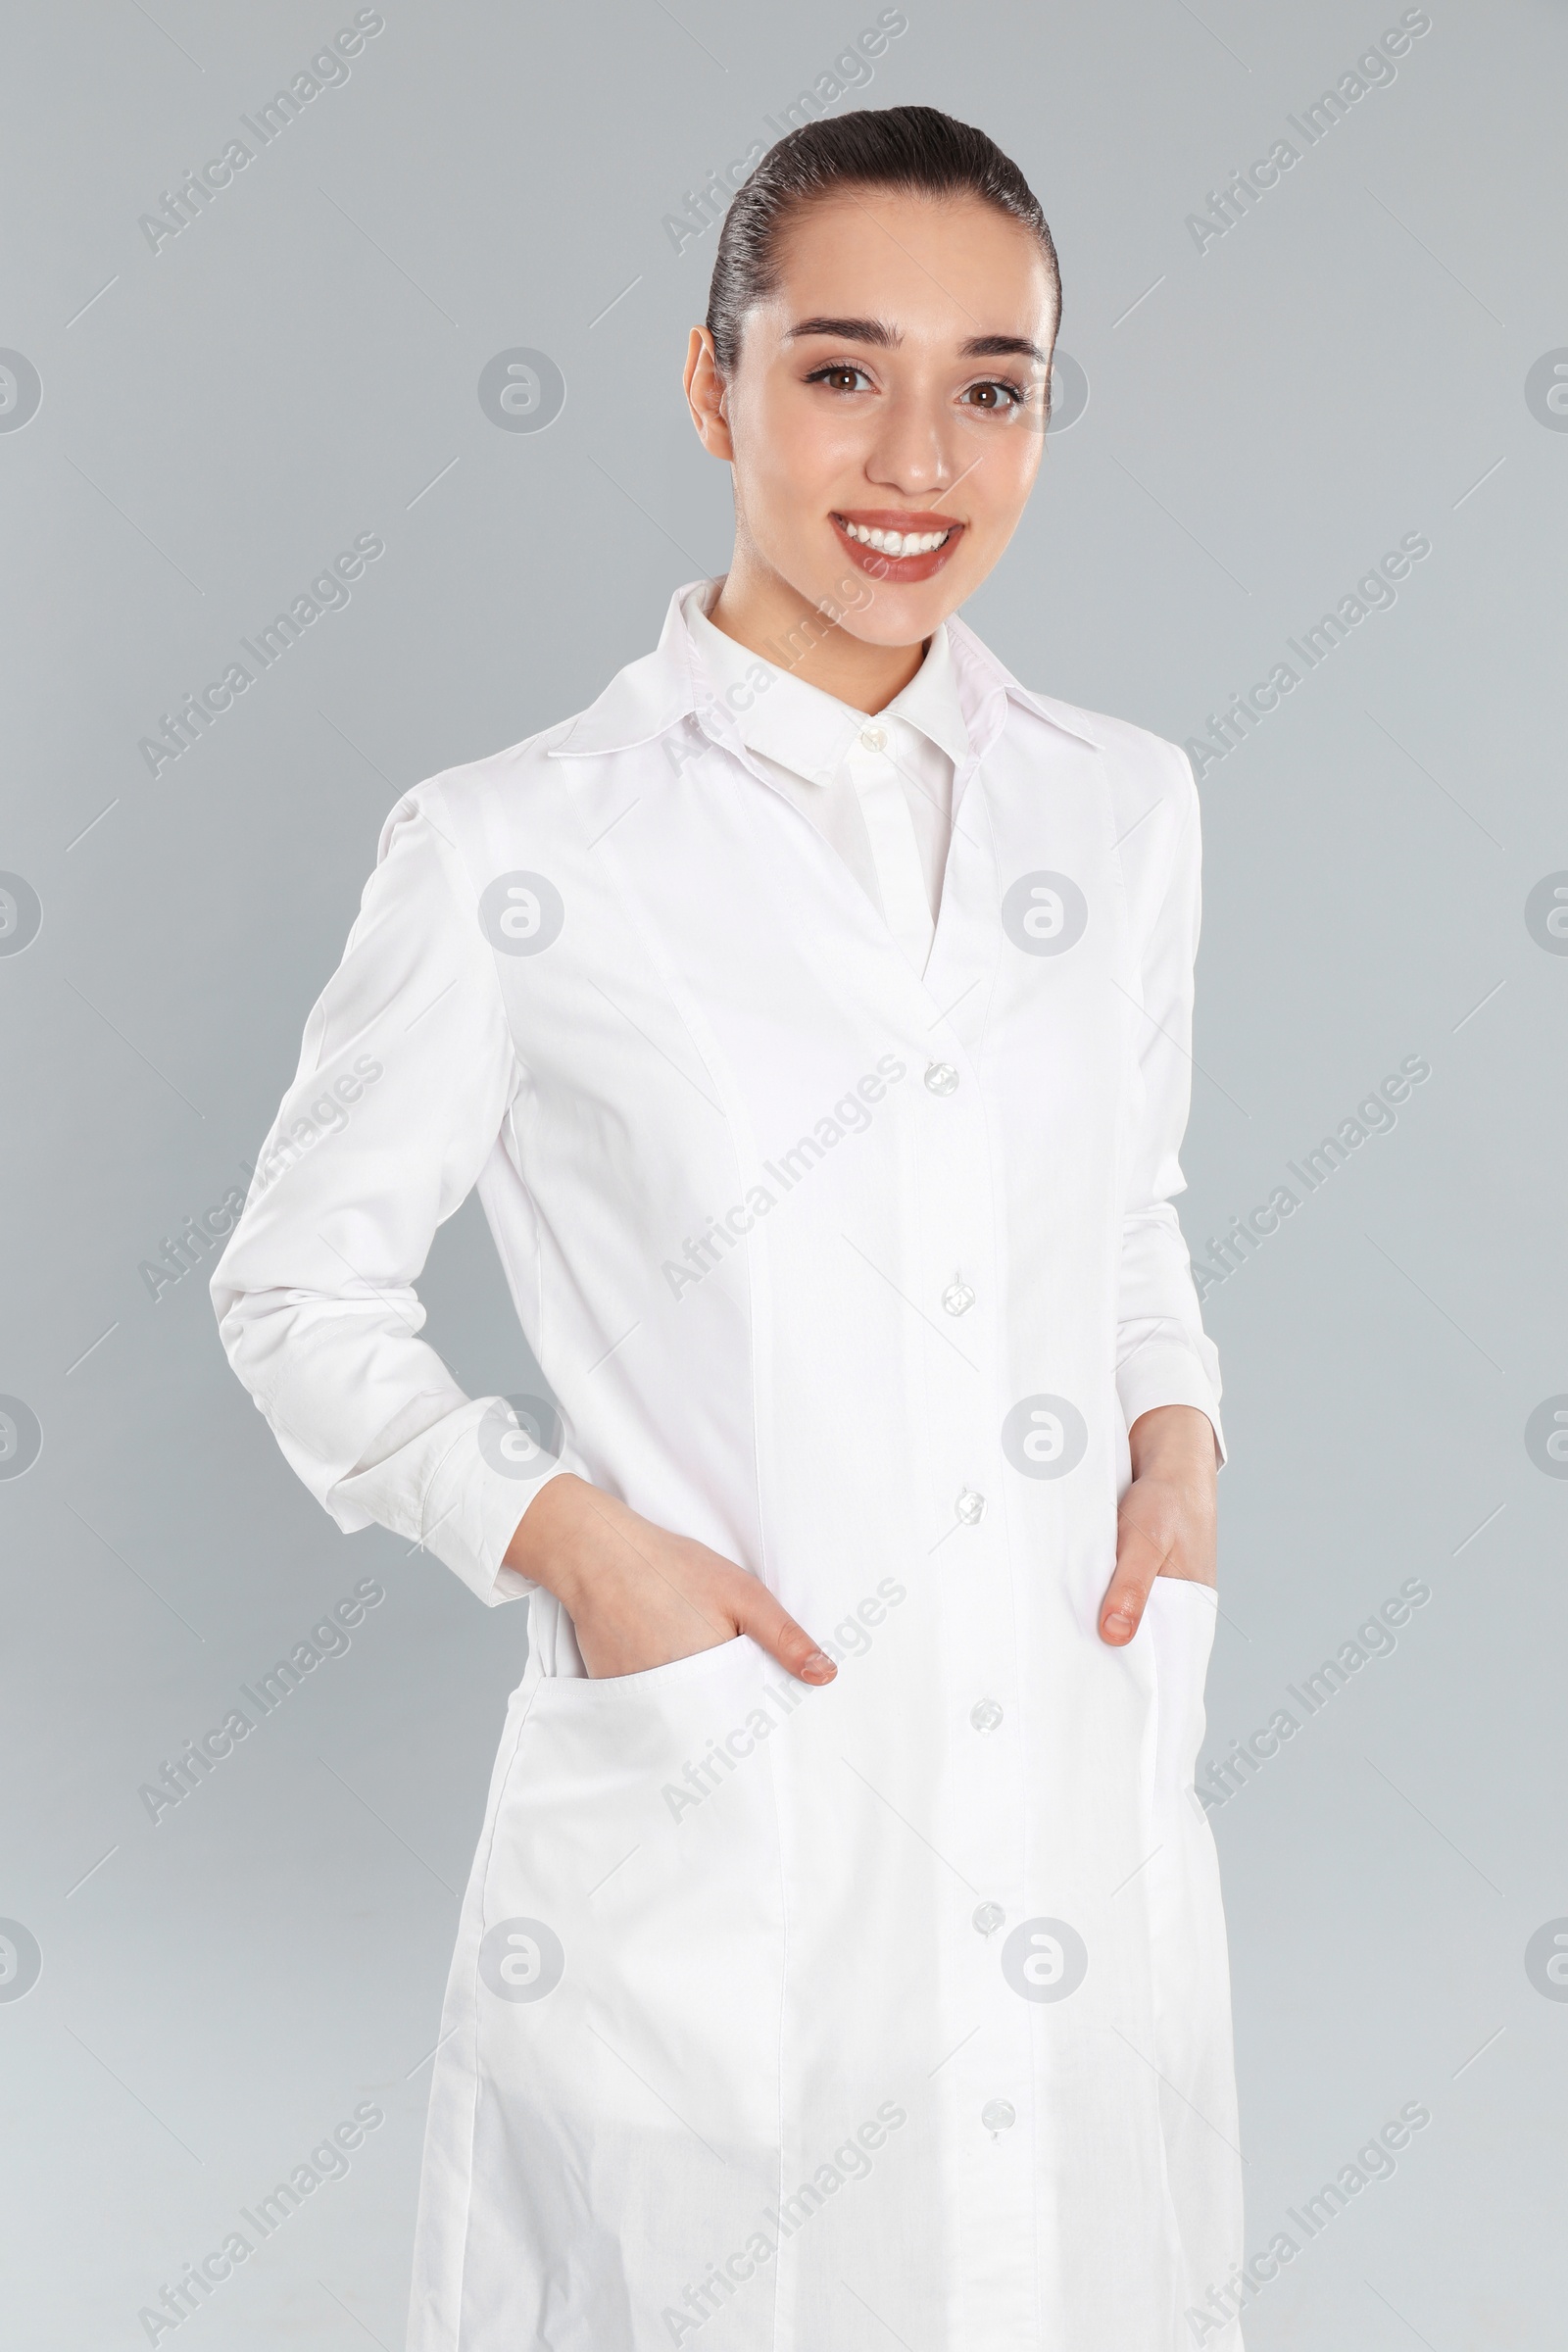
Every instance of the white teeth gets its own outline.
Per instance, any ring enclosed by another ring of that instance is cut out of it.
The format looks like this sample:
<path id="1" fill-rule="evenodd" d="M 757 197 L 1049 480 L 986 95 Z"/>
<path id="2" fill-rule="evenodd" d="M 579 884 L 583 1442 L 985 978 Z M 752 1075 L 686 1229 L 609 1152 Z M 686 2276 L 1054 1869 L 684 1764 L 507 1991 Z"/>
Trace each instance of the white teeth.
<path id="1" fill-rule="evenodd" d="M 943 545 L 951 534 L 951 528 L 927 533 L 887 531 L 846 521 L 843 526 L 851 537 L 880 553 L 898 558 L 932 552 Z"/>

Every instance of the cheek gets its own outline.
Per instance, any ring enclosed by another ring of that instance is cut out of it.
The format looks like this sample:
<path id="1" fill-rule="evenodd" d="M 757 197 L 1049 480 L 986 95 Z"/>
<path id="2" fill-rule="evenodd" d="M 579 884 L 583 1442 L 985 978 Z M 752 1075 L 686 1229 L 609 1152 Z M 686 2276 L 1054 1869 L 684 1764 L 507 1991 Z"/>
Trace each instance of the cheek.
<path id="1" fill-rule="evenodd" d="M 963 453 L 962 466 L 971 467 L 951 501 L 969 523 L 953 568 L 960 568 L 966 578 L 985 572 L 997 562 L 1018 524 L 1038 475 L 1042 460 L 1042 436 L 1011 428 L 982 453 L 971 448 Z"/>
<path id="2" fill-rule="evenodd" d="M 1046 436 L 1031 417 L 998 429 L 973 473 L 976 515 L 1007 532 L 1016 524 L 1037 478 L 1045 454 Z"/>
<path id="3" fill-rule="evenodd" d="M 804 397 L 780 397 L 761 406 L 747 450 L 747 471 L 776 504 L 778 523 L 786 527 L 814 523 L 844 491 L 845 478 L 858 479 L 863 467 L 869 436 L 869 420 L 847 401 L 842 405 L 818 394 L 813 386 Z"/>

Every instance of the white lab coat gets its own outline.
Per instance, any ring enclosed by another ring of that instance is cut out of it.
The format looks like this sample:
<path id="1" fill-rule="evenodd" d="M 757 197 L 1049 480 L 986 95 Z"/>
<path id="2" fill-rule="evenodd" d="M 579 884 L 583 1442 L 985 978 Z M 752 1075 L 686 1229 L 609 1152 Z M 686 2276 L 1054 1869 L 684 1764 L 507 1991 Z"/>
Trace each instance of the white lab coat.
<path id="1" fill-rule="evenodd" d="M 885 2340 L 920 2351 L 1239 2352 L 1221 2290 L 1243 2253 L 1224 1929 L 1212 1840 L 1192 1788 L 1216 1598 L 1197 1584 L 1159 1579 L 1136 1641 L 1112 1650 L 1097 1635 L 1134 1419 L 1167 1401 L 1217 1412 L 1218 1381 L 1175 1217 L 1200 886 L 1198 799 L 1184 755 L 1139 728 L 1024 691 L 961 623 L 948 629 L 966 736 L 935 937 L 922 974 L 844 861 L 747 749 L 697 660 L 677 598 L 660 642 L 576 719 L 408 793 L 386 821 L 376 867 L 212 1288 L 226 1348 L 292 1464 L 345 1530 L 377 1521 L 424 1543 L 489 1603 L 531 1591 L 500 1556 L 540 1481 L 566 1467 L 746 1566 L 842 1661 L 829 1689 L 794 1685 L 746 1638 L 625 1679 L 588 1680 L 564 1612 L 532 1591 L 529 1666 L 508 1711 L 447 1992 L 424 2158 L 410 2340 L 414 2352 L 858 2352 Z M 423 1341 L 415 1288 L 434 1230 L 476 1184 L 548 1399 L 466 1398 Z"/>

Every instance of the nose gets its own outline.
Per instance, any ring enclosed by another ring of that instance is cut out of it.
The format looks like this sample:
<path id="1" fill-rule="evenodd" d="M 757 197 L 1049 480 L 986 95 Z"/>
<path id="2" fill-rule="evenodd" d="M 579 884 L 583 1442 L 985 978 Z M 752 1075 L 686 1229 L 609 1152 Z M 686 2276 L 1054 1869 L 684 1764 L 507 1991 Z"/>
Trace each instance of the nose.
<path id="1" fill-rule="evenodd" d="M 943 398 L 929 398 L 912 388 L 891 394 L 879 414 L 879 431 L 866 459 L 865 471 L 869 484 L 909 499 L 928 498 L 952 488 L 963 466 L 956 447 L 957 429 Z"/>

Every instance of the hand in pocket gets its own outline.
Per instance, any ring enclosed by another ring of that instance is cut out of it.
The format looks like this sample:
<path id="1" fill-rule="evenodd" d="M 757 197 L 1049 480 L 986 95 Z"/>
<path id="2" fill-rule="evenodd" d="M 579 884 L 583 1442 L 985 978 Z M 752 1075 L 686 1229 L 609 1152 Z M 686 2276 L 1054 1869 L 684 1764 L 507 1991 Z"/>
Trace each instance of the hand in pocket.
<path id="1" fill-rule="evenodd" d="M 1118 1510 L 1116 1566 L 1101 1607 L 1100 1632 L 1105 1642 L 1118 1647 L 1134 1639 L 1156 1576 L 1182 1579 L 1215 1587 L 1215 1448 L 1212 1425 L 1206 1415 L 1193 1406 L 1173 1405 L 1151 1409 L 1134 1424 L 1130 1439 L 1134 1475 Z"/>
<path id="2" fill-rule="evenodd" d="M 510 1543 L 504 1562 L 554 1593 L 571 1618 L 581 1657 L 591 1679 L 625 1676 L 676 1661 L 746 1634 L 803 1683 L 821 1686 L 832 1679 L 837 1669 L 760 1580 L 706 1545 L 659 1527 L 616 1499 L 567 1472 L 551 1479 L 535 1495 Z"/>

